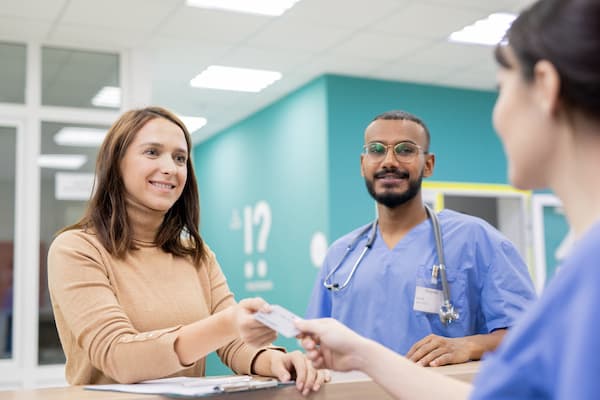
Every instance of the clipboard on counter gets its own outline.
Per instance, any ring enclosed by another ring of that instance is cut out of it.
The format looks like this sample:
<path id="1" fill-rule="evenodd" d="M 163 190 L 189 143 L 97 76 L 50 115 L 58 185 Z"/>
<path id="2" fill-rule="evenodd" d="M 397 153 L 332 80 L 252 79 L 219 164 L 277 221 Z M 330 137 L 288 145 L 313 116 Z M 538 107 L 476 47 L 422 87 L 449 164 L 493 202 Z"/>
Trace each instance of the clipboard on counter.
<path id="1" fill-rule="evenodd" d="M 263 389 L 292 384 L 294 382 L 280 382 L 274 378 L 245 375 L 237 376 L 199 377 L 182 377 L 168 378 L 145 381 L 134 384 L 124 384 L 90 385 L 84 387 L 88 390 L 105 391 L 112 391 L 132 393 L 160 395 L 172 397 L 185 398 L 204 397 L 217 394 L 258 390 Z"/>

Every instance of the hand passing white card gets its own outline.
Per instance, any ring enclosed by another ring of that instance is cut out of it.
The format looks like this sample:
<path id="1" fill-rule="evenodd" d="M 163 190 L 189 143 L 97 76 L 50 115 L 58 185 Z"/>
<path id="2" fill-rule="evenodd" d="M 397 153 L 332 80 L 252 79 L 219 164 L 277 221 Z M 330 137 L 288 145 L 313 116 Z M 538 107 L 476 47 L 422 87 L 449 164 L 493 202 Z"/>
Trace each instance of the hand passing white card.
<path id="1" fill-rule="evenodd" d="M 289 338 L 294 337 L 301 332 L 294 326 L 293 320 L 301 318 L 288 310 L 278 305 L 271 305 L 271 312 L 269 313 L 259 311 L 254 314 L 254 318 L 263 324 Z"/>

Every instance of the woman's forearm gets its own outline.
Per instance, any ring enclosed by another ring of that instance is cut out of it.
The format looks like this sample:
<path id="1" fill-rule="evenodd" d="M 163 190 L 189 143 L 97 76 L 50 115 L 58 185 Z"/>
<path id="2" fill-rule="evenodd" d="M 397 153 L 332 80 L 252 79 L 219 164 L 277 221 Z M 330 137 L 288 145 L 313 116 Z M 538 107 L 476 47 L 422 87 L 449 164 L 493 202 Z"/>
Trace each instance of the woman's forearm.
<path id="1" fill-rule="evenodd" d="M 434 400 L 445 399 L 467 399 L 472 387 L 468 384 L 448 377 L 437 372 L 433 369 L 422 367 L 375 342 L 370 340 L 365 340 L 366 344 L 358 349 L 361 362 L 360 369 L 367 374 L 376 382 L 397 399 L 430 399 Z"/>
<path id="2" fill-rule="evenodd" d="M 187 365 L 193 364 L 194 362 L 228 343 L 237 338 L 238 334 L 234 322 L 234 308 L 230 307 L 222 311 L 188 325 L 181 328 L 179 335 L 175 343 L 175 350 L 182 364 Z"/>

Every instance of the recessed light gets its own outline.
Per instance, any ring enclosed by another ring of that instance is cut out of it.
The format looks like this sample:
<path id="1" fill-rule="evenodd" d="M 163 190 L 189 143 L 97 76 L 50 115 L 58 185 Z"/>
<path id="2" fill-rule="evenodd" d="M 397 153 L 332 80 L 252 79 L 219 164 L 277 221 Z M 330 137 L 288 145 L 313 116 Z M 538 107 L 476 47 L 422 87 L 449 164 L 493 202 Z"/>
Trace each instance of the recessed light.
<path id="1" fill-rule="evenodd" d="M 92 98 L 91 103 L 96 106 L 101 107 L 119 108 L 121 103 L 121 89 L 118 87 L 109 86 L 105 86 Z"/>
<path id="2" fill-rule="evenodd" d="M 251 1 L 245 0 L 187 0 L 186 3 L 189 6 L 238 12 L 272 16 L 279 16 L 292 7 L 298 0 L 255 0 Z"/>
<path id="3" fill-rule="evenodd" d="M 38 156 L 38 164 L 40 168 L 63 169 L 74 170 L 78 169 L 85 164 L 87 160 L 87 156 L 83 155 L 63 154 L 46 154 Z"/>
<path id="4" fill-rule="evenodd" d="M 477 44 L 490 45 L 496 45 L 502 40 L 506 32 L 512 23 L 516 19 L 516 15 L 507 13 L 493 13 L 486 18 L 479 20 L 472 24 L 465 27 L 458 31 L 452 33 L 449 37 L 449 41 L 456 42 Z"/>
<path id="5" fill-rule="evenodd" d="M 93 147 L 99 147 L 106 136 L 107 130 L 103 129 L 80 127 L 64 127 L 57 132 L 54 136 L 54 142 L 59 145 L 66 146 Z"/>
<path id="6" fill-rule="evenodd" d="M 206 125 L 207 121 L 207 119 L 202 117 L 194 117 L 177 115 L 179 119 L 183 122 L 187 129 L 190 134 Z"/>
<path id="7" fill-rule="evenodd" d="M 280 72 L 264 70 L 230 67 L 226 66 L 212 65 L 198 75 L 190 81 L 190 86 L 195 87 L 216 89 L 249 92 L 259 92 L 276 81 L 281 79 L 282 75 Z"/>

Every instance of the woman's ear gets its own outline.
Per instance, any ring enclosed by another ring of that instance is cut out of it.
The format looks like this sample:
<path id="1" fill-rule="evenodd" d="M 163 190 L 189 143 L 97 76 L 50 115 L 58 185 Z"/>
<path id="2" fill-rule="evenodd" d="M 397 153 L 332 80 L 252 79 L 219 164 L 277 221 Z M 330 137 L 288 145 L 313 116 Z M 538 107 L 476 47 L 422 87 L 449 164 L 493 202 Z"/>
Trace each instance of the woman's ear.
<path id="1" fill-rule="evenodd" d="M 560 77 L 556 69 L 552 63 L 546 60 L 542 60 L 537 62 L 534 68 L 534 84 L 536 92 L 536 96 L 541 104 L 543 111 L 551 115 L 556 115 L 560 102 L 560 86 L 561 84 Z"/>

